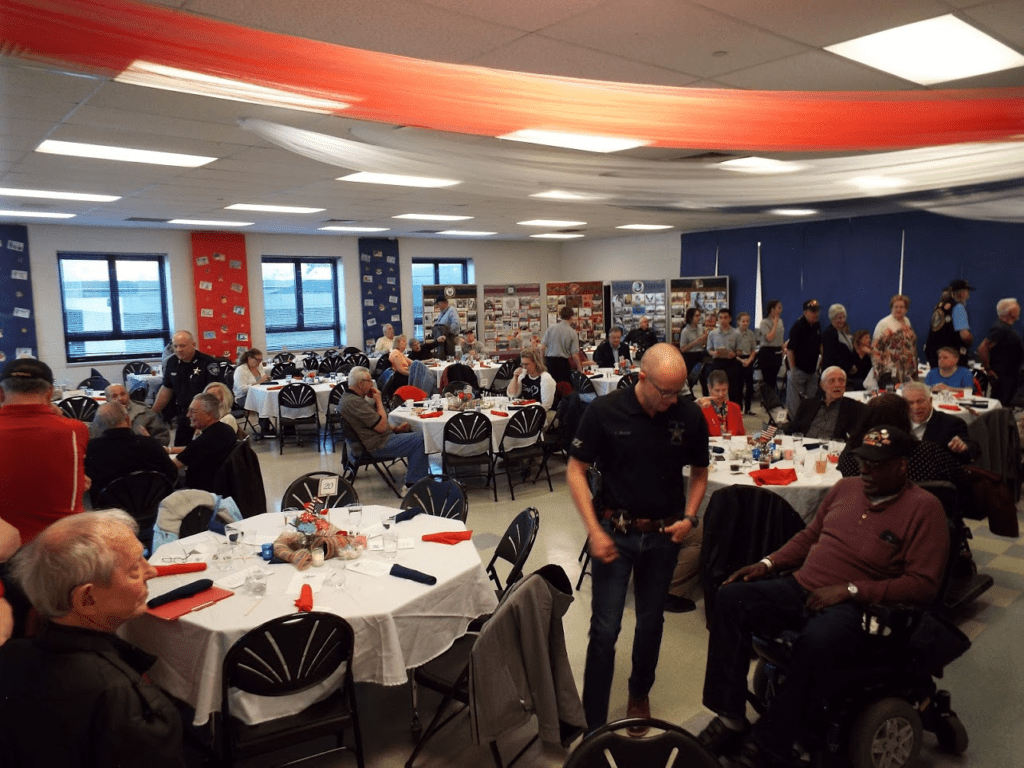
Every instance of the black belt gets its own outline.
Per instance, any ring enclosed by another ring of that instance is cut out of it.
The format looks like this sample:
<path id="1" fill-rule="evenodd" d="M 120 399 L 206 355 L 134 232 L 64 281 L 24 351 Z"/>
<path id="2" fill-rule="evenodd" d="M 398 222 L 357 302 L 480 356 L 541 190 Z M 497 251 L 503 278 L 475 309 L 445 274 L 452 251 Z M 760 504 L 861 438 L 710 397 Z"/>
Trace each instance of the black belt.
<path id="1" fill-rule="evenodd" d="M 621 533 L 633 531 L 644 533 L 651 533 L 656 532 L 663 533 L 665 528 L 682 519 L 681 515 L 660 519 L 630 518 L 628 510 L 616 509 L 604 509 L 601 519 L 612 521 L 612 528 Z"/>

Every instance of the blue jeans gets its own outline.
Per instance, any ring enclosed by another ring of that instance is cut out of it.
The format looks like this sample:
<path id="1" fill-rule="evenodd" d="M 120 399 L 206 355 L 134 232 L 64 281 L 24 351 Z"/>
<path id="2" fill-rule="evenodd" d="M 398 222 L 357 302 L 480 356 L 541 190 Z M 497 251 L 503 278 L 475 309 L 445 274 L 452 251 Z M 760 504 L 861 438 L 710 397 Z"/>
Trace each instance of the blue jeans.
<path id="1" fill-rule="evenodd" d="M 617 559 L 607 564 L 592 560 L 593 580 L 592 613 L 585 667 L 582 699 L 589 729 L 593 730 L 606 723 L 614 669 L 615 649 L 631 574 L 634 580 L 634 592 L 636 623 L 632 649 L 632 671 L 628 683 L 629 695 L 635 698 L 646 698 L 654 683 L 663 629 L 663 608 L 678 557 L 680 545 L 673 543 L 670 536 L 663 533 L 611 532 L 619 554 Z"/>
<path id="2" fill-rule="evenodd" d="M 405 485 L 412 485 L 429 474 L 429 463 L 425 453 L 422 433 L 415 431 L 398 434 L 391 432 L 386 443 L 382 448 L 371 453 L 376 458 L 405 458 L 409 464 L 405 480 Z"/>
<path id="3" fill-rule="evenodd" d="M 797 368 L 793 368 L 788 371 L 786 401 L 786 407 L 790 421 L 794 420 L 801 403 L 805 399 L 810 399 L 818 396 L 818 377 L 817 373 L 809 374 Z"/>

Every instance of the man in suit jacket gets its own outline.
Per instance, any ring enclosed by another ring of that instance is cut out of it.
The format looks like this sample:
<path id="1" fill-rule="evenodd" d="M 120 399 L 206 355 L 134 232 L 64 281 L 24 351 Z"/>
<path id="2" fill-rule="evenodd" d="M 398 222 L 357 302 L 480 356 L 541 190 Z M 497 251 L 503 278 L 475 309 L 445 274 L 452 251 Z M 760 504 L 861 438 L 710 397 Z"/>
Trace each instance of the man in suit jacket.
<path id="1" fill-rule="evenodd" d="M 802 433 L 807 437 L 830 440 L 848 440 L 859 427 L 865 407 L 862 403 L 844 396 L 846 388 L 846 373 L 837 366 L 832 366 L 823 371 L 819 385 L 824 397 L 805 400 L 801 403 L 796 416 L 786 429 L 791 434 Z"/>
<path id="2" fill-rule="evenodd" d="M 627 362 L 631 362 L 631 358 L 629 346 L 622 343 L 622 327 L 615 326 L 609 333 L 607 340 L 598 345 L 594 353 L 594 361 L 600 368 L 610 368 L 615 367 L 619 360 L 625 359 Z"/>
<path id="3" fill-rule="evenodd" d="M 910 411 L 912 434 L 917 440 L 927 440 L 940 444 L 949 450 L 960 463 L 969 463 L 975 459 L 980 451 L 980 445 L 969 437 L 967 424 L 962 418 L 933 409 L 932 396 L 928 386 L 917 381 L 904 385 L 903 394 Z"/>

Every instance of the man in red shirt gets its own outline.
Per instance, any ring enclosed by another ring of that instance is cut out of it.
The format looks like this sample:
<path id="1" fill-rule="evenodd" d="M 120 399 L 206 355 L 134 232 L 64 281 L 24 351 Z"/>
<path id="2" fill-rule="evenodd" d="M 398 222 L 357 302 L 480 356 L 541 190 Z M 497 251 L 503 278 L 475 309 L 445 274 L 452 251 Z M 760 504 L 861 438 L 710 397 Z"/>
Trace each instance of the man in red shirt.
<path id="1" fill-rule="evenodd" d="M 24 544 L 31 542 L 46 526 L 67 515 L 83 511 L 82 497 L 90 482 L 83 471 L 89 429 L 85 423 L 58 415 L 51 405 L 53 378 L 51 370 L 45 363 L 34 359 L 23 358 L 9 362 L 0 374 L 0 506 L 0 518 L 17 528 Z"/>
<path id="2" fill-rule="evenodd" d="M 860 466 L 860 477 L 842 479 L 825 498 L 812 523 L 778 550 L 757 563 L 743 567 L 723 583 L 712 618 L 703 698 L 705 706 L 718 714 L 698 738 L 717 755 L 737 749 L 749 730 L 738 765 L 788 766 L 804 701 L 819 697 L 834 674 L 857 666 L 865 636 L 860 624 L 864 604 L 928 602 L 935 600 L 948 554 L 949 538 L 944 510 L 936 497 L 907 480 L 907 457 L 915 445 L 912 436 L 893 426 L 878 426 L 866 433 L 862 445 L 853 451 Z M 745 718 L 745 698 L 752 632 L 769 635 L 788 629 L 800 630 L 793 647 L 793 665 L 770 708 L 751 729 Z M 791 576 L 765 580 L 771 572 L 796 569 Z"/>

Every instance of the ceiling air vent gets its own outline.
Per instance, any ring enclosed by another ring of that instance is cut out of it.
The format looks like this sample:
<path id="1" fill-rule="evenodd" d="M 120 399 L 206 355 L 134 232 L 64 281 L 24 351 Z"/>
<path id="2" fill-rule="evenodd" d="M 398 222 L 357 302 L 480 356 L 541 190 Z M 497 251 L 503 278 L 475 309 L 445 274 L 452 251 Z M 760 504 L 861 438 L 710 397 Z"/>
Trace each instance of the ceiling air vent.
<path id="1" fill-rule="evenodd" d="M 162 218 L 138 217 L 130 217 L 124 220 L 129 222 L 146 223 L 167 223 L 170 219 Z"/>

